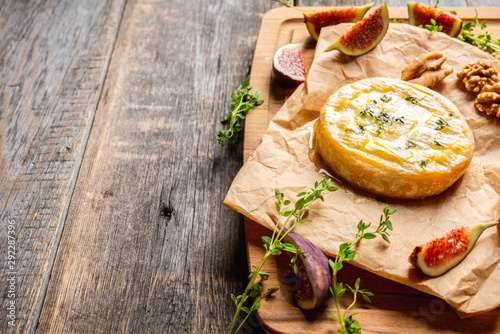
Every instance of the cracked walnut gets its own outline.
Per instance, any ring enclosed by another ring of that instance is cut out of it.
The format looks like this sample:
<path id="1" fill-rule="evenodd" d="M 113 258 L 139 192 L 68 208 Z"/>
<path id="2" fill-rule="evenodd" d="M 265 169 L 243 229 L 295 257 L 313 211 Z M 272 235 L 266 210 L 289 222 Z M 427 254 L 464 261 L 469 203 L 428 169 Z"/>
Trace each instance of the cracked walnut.
<path id="1" fill-rule="evenodd" d="M 489 85 L 484 87 L 481 92 L 475 100 L 474 105 L 480 112 L 484 112 L 488 115 L 495 115 L 496 117 L 500 117 L 500 83 L 496 83 L 493 85 Z"/>
<path id="2" fill-rule="evenodd" d="M 466 89 L 472 92 L 479 93 L 485 86 L 492 85 L 499 81 L 498 74 L 491 64 L 484 60 L 480 60 L 476 62 L 466 65 L 461 71 L 457 73 L 457 77 L 464 83 Z"/>
<path id="3" fill-rule="evenodd" d="M 444 80 L 454 70 L 450 67 L 444 67 L 442 66 L 446 59 L 441 52 L 428 52 L 420 55 L 404 67 L 401 74 L 401 78 L 402 80 L 418 84 L 427 87 L 431 87 Z"/>

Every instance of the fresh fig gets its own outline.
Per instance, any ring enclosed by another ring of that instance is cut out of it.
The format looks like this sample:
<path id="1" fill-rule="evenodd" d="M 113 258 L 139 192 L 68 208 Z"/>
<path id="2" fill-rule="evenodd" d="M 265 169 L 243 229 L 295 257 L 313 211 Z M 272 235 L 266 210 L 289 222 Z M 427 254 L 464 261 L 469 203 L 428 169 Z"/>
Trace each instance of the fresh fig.
<path id="1" fill-rule="evenodd" d="M 338 50 L 347 55 L 354 56 L 360 56 L 370 51 L 382 40 L 386 33 L 389 26 L 389 11 L 385 3 L 380 6 L 373 8 L 367 13 L 363 19 L 351 27 L 324 51 Z"/>
<path id="2" fill-rule="evenodd" d="M 332 283 L 332 277 L 327 258 L 313 243 L 301 236 L 290 231 L 282 241 L 292 244 L 300 251 L 296 263 L 296 272 L 291 264 L 291 261 L 295 254 L 285 251 L 275 257 L 276 261 L 277 271 L 280 284 L 280 290 L 285 299 L 289 302 L 295 303 L 300 309 L 309 310 L 316 308 L 329 298 L 330 294 L 329 289 Z"/>
<path id="3" fill-rule="evenodd" d="M 435 239 L 422 246 L 417 246 L 408 259 L 411 264 L 422 271 L 426 275 L 435 277 L 443 274 L 457 265 L 469 254 L 482 232 L 487 228 L 498 224 L 500 222 L 496 221 L 491 223 L 478 224 L 471 226 L 463 226 L 449 232 L 440 238 Z"/>
<path id="4" fill-rule="evenodd" d="M 451 36 L 452 37 L 456 37 L 461 32 L 462 26 L 462 20 L 456 16 L 448 12 L 432 7 L 428 6 L 415 2 L 409 2 L 407 3 L 409 19 L 409 24 L 416 26 L 420 26 L 420 25 L 424 27 L 431 24 L 431 19 L 435 20 L 437 26 L 441 26 L 443 27 L 441 31 Z"/>
<path id="5" fill-rule="evenodd" d="M 275 53 L 273 59 L 273 70 L 276 78 L 281 85 L 286 88 L 296 87 L 301 83 L 305 81 L 306 74 L 305 63 L 302 52 L 303 43 L 299 43 L 295 44 L 287 44 L 280 47 Z"/>
<path id="6" fill-rule="evenodd" d="M 321 28 L 342 23 L 355 23 L 362 19 L 365 14 L 374 4 L 373 2 L 364 6 L 345 8 L 337 8 L 316 12 L 304 13 L 304 19 L 308 30 L 312 38 L 318 40 Z"/>

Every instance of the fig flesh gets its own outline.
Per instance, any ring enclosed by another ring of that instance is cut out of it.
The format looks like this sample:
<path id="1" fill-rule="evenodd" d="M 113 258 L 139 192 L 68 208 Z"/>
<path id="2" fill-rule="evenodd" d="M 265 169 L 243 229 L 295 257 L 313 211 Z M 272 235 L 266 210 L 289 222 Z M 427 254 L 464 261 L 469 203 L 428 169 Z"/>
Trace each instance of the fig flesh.
<path id="1" fill-rule="evenodd" d="M 337 8 L 316 12 L 305 13 L 304 18 L 307 28 L 312 38 L 318 40 L 321 29 L 326 26 L 336 25 L 342 23 L 355 23 L 362 19 L 365 14 L 374 4 L 373 2 L 364 6 L 345 8 Z"/>
<path id="2" fill-rule="evenodd" d="M 378 45 L 385 35 L 389 26 L 389 11 L 385 3 L 380 6 L 373 8 L 367 13 L 363 19 L 351 27 L 324 51 L 338 50 L 343 53 L 352 56 L 359 56 L 368 52 Z"/>
<path id="3" fill-rule="evenodd" d="M 306 74 L 305 63 L 302 52 L 303 43 L 298 43 L 296 44 L 287 44 L 280 47 L 275 53 L 273 59 L 273 71 L 277 80 L 283 87 L 288 88 L 295 87 L 305 81 Z"/>
<path id="4" fill-rule="evenodd" d="M 448 12 L 435 8 L 418 3 L 414 2 L 409 2 L 407 3 L 409 19 L 409 24 L 416 26 L 420 26 L 424 27 L 427 25 L 431 25 L 431 19 L 435 20 L 437 26 L 441 26 L 443 27 L 441 31 L 447 34 L 452 37 L 456 37 L 461 32 L 462 26 L 462 20 L 456 16 Z"/>
<path id="5" fill-rule="evenodd" d="M 298 255 L 297 264 L 298 271 L 296 274 L 291 264 L 291 260 L 295 254 L 285 251 L 275 257 L 281 293 L 288 302 L 296 304 L 300 308 L 304 310 L 310 310 L 319 306 L 330 297 L 329 289 L 332 283 L 332 277 L 327 258 L 313 243 L 301 236 L 290 231 L 282 241 L 292 244 L 302 253 Z"/>
<path id="6" fill-rule="evenodd" d="M 442 275 L 460 263 L 469 253 L 484 230 L 499 223 L 499 221 L 490 223 L 478 224 L 470 226 L 463 226 L 449 232 L 440 238 L 435 239 L 422 246 L 417 246 L 409 257 L 408 261 L 414 266 L 422 271 L 426 275 L 434 277 Z"/>

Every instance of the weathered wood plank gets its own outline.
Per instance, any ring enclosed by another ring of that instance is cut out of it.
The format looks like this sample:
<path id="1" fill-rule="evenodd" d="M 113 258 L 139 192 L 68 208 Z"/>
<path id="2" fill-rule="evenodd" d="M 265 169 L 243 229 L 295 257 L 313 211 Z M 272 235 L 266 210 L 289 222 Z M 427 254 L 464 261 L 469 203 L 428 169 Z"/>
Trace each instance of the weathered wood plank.
<path id="1" fill-rule="evenodd" d="M 223 332 L 235 310 L 229 293 L 242 291 L 247 275 L 242 217 L 222 206 L 223 197 L 242 163 L 242 143 L 235 145 L 229 143 L 222 149 L 216 142 L 215 129 L 220 129 L 219 120 L 229 111 L 230 95 L 246 77 L 262 15 L 274 4 L 269 0 L 245 1 L 128 1 L 124 16 L 64 230 L 38 328 L 39 333 L 95 332 L 100 333 L 174 333 Z"/>
<path id="2" fill-rule="evenodd" d="M 8 333 L 34 332 L 40 312 L 67 211 L 93 118 L 123 9 L 123 0 L 108 1 L 4 1 L 0 7 L 0 186 L 0 252 L 2 256 L 0 263 L 1 298 L 0 313 L 0 331 Z M 8 325 L 7 316 L 11 302 L 15 302 L 15 328 Z M 11 254 L 15 262 L 8 262 L 8 239 L 16 252 Z M 14 275 L 13 285 L 6 280 Z"/>

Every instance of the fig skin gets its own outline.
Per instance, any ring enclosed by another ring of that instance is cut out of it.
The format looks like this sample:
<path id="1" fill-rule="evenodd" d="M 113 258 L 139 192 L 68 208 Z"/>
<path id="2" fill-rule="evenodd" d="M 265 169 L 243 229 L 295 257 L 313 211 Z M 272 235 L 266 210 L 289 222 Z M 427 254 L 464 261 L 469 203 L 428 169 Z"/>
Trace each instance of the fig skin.
<path id="1" fill-rule="evenodd" d="M 299 275 L 295 275 L 293 268 L 289 263 L 294 254 L 284 251 L 279 255 L 275 257 L 280 286 L 280 290 L 283 296 L 289 303 L 293 303 L 303 310 L 310 310 L 316 308 L 328 299 L 331 295 L 329 290 L 331 286 L 333 277 L 328 264 L 328 258 L 311 242 L 305 238 L 290 231 L 282 241 L 294 245 L 301 253 L 298 258 L 297 263 Z"/>
<path id="2" fill-rule="evenodd" d="M 318 12 L 304 13 L 304 20 L 307 28 L 312 38 L 318 40 L 321 29 L 326 26 L 336 25 L 342 23 L 355 23 L 362 19 L 365 14 L 374 4 L 373 2 L 363 6 L 346 8 L 336 8 Z"/>
<path id="3" fill-rule="evenodd" d="M 449 232 L 440 238 L 435 239 L 423 245 L 416 247 L 410 256 L 408 260 L 414 267 L 418 268 L 425 274 L 432 277 L 440 276 L 456 266 L 469 254 L 478 239 L 484 230 L 499 223 L 499 221 L 494 222 L 460 227 Z"/>
<path id="4" fill-rule="evenodd" d="M 448 12 L 435 8 L 418 3 L 414 2 L 408 2 L 407 5 L 408 8 L 409 24 L 416 26 L 423 26 L 431 24 L 431 19 L 434 19 L 436 21 L 436 25 L 443 27 L 442 32 L 452 37 L 455 37 L 459 35 L 462 29 L 462 20 L 456 16 Z"/>
<path id="5" fill-rule="evenodd" d="M 372 8 L 363 18 L 363 19 L 351 27 L 324 51 L 338 50 L 343 53 L 350 56 L 359 56 L 371 51 L 374 47 L 378 45 L 385 35 L 389 26 L 389 12 L 386 4 L 385 3 L 380 6 Z"/>
<path id="6" fill-rule="evenodd" d="M 297 86 L 305 81 L 306 74 L 305 63 L 302 53 L 303 43 L 297 43 L 295 44 L 287 44 L 280 47 L 275 53 L 273 59 L 273 72 L 280 85 L 285 88 L 292 88 Z"/>

